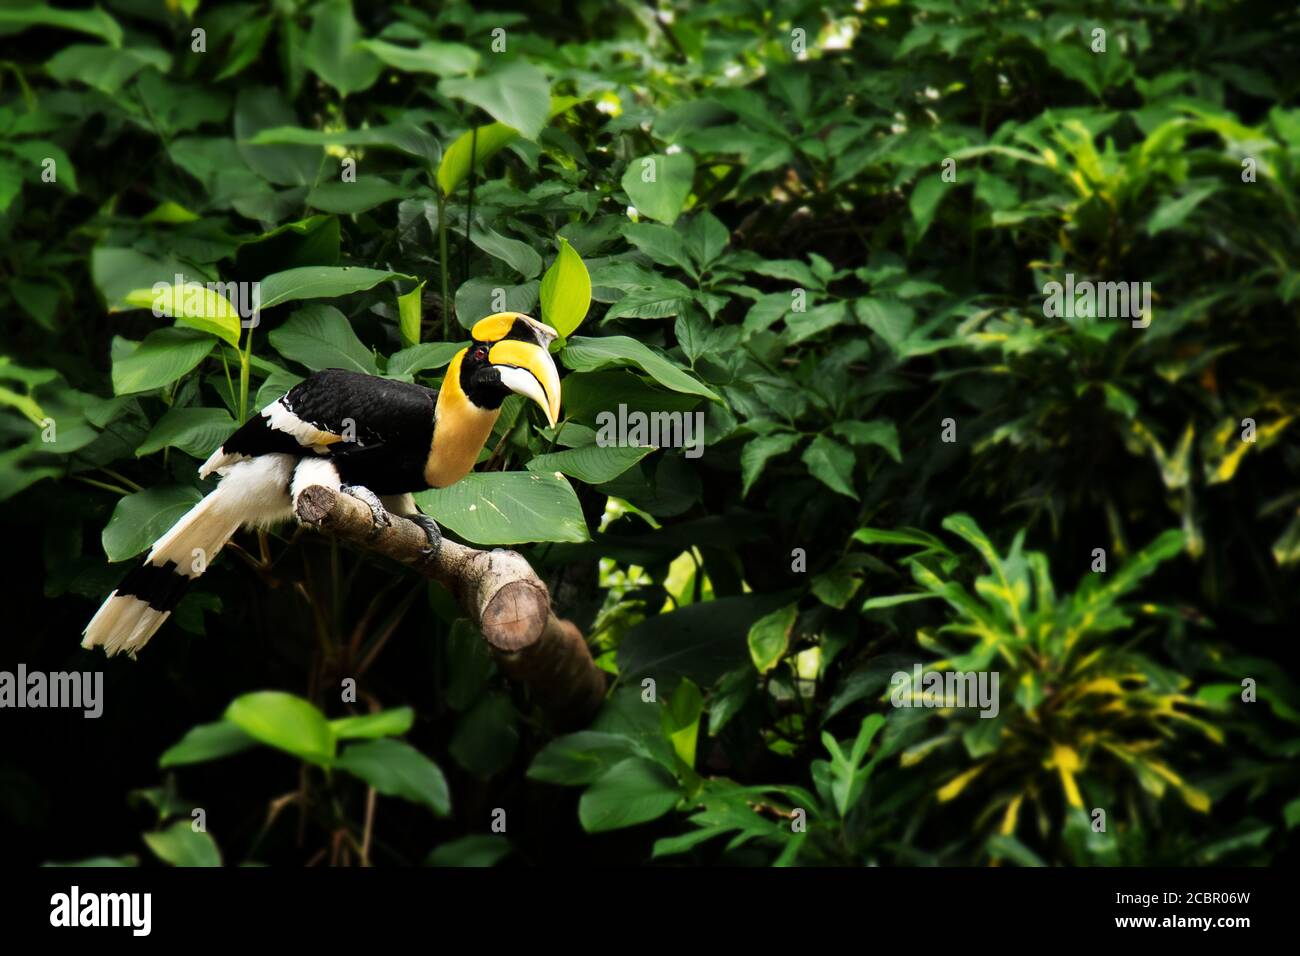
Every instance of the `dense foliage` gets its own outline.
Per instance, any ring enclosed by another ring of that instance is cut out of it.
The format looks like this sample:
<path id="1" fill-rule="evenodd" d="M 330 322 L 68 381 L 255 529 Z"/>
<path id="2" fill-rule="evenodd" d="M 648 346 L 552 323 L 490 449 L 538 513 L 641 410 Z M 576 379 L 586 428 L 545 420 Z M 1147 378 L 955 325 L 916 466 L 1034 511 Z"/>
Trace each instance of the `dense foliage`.
<path id="1" fill-rule="evenodd" d="M 777 3 L 576 2 L 513 12 L 462 2 L 432 5 L 107 0 L 98 8 L 0 7 L 0 310 L 0 508 L 12 557 L 3 660 L 51 670 L 105 670 L 104 715 L 5 711 L 0 814 L 21 859 L 245 863 L 725 862 L 751 864 L 1264 863 L 1292 853 L 1299 814 L 1300 692 L 1285 670 L 1300 611 L 1300 378 L 1300 22 L 1282 5 L 1231 2 Z M 208 489 L 195 468 L 240 422 L 314 369 L 340 366 L 432 385 L 474 321 L 505 304 L 560 327 L 565 419 L 554 431 L 518 397 L 509 401 L 474 478 L 421 500 L 450 533 L 477 545 L 518 545 L 589 639 L 613 687 L 590 728 L 562 735 L 508 682 L 442 589 L 294 527 L 241 535 L 135 663 L 79 650 L 79 630 L 138 554 Z M 925 669 L 998 672 L 1000 712 L 891 706 L 893 673 Z M 140 292 L 174 278 L 261 285 L 257 325 L 192 309 L 175 323 L 153 316 Z M 598 445 L 600 415 L 629 410 L 703 413 L 703 450 Z M 1051 314 L 1044 288 L 1073 281 L 1150 283 L 1151 308 L 1137 319 Z"/>

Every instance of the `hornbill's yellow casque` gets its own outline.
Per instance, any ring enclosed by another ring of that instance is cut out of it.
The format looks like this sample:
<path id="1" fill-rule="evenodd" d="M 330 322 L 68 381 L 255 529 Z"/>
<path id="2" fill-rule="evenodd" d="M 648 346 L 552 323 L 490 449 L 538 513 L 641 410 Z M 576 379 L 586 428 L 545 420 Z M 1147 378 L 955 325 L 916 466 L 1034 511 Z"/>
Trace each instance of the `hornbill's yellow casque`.
<path id="1" fill-rule="evenodd" d="M 237 430 L 200 468 L 199 476 L 221 475 L 220 484 L 155 543 L 143 563 L 129 573 L 104 603 L 84 631 L 83 647 L 103 646 L 110 656 L 122 650 L 133 656 L 165 621 L 188 587 L 240 527 L 265 527 L 292 517 L 298 496 L 310 485 L 324 485 L 361 499 L 370 507 L 378 524 L 386 523 L 385 507 L 423 525 L 432 550 L 442 539 L 436 523 L 419 512 L 411 492 L 449 486 L 470 472 L 493 428 L 505 398 L 513 391 L 537 402 L 553 427 L 560 412 L 560 377 L 547 349 L 557 331 L 521 313 L 492 314 L 474 325 L 471 344 L 451 359 L 440 391 L 339 369 L 322 370 L 310 376 Z"/>

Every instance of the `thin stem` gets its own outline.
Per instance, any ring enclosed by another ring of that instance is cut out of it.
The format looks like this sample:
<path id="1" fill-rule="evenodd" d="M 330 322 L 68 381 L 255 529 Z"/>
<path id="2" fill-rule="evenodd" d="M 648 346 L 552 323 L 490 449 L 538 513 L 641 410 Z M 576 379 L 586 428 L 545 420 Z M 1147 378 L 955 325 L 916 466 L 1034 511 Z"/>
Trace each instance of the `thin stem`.
<path id="1" fill-rule="evenodd" d="M 252 337 L 254 328 L 250 325 L 247 330 L 245 347 L 240 356 L 239 420 L 242 425 L 247 419 Z"/>
<path id="2" fill-rule="evenodd" d="M 437 197 L 439 219 L 438 223 L 439 239 L 439 259 L 441 278 L 442 312 L 443 324 L 443 341 L 449 341 L 451 337 L 450 330 L 450 312 L 448 261 L 446 223 L 446 201 L 440 190 Z"/>

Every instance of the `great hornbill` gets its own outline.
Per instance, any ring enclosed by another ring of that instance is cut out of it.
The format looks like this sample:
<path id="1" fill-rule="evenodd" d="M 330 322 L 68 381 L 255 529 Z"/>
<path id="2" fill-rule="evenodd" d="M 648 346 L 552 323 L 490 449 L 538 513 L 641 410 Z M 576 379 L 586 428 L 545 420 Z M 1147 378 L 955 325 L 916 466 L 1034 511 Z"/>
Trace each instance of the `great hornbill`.
<path id="1" fill-rule="evenodd" d="M 360 499 L 370 507 L 378 525 L 386 522 L 385 509 L 410 517 L 424 528 L 432 550 L 442 538 L 436 522 L 420 513 L 411 492 L 452 485 L 471 471 L 511 391 L 536 401 L 553 428 L 560 412 L 560 381 L 547 347 L 557 336 L 556 330 L 521 313 L 505 312 L 489 316 L 474 324 L 471 344 L 452 357 L 440 390 L 338 369 L 317 371 L 240 427 L 199 469 L 200 477 L 219 474 L 219 484 L 155 543 L 143 562 L 130 572 L 108 597 L 84 630 L 83 647 L 103 646 L 109 656 L 123 650 L 133 657 L 169 616 L 185 592 L 240 527 L 267 527 L 292 517 L 300 493 L 311 485 L 323 485 Z"/>

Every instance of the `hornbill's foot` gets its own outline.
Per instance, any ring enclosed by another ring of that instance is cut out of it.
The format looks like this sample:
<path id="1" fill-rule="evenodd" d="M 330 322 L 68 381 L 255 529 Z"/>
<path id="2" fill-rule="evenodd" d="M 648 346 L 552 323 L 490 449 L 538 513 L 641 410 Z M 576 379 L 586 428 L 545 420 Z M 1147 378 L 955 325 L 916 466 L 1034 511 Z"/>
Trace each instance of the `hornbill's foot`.
<path id="1" fill-rule="evenodd" d="M 427 557 L 436 557 L 440 550 L 442 542 L 442 534 L 440 528 L 434 519 L 422 513 L 416 513 L 405 516 L 410 520 L 418 525 L 424 530 L 427 541 L 427 546 L 422 553 Z"/>
<path id="2" fill-rule="evenodd" d="M 365 487 L 344 484 L 339 488 L 342 493 L 355 498 L 367 505 L 372 515 L 372 530 L 368 538 L 373 539 L 386 527 L 391 524 L 390 518 L 380 499 L 372 491 Z"/>

